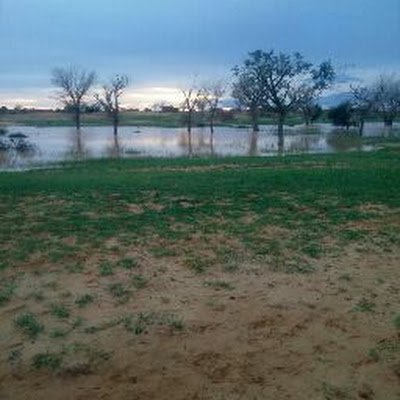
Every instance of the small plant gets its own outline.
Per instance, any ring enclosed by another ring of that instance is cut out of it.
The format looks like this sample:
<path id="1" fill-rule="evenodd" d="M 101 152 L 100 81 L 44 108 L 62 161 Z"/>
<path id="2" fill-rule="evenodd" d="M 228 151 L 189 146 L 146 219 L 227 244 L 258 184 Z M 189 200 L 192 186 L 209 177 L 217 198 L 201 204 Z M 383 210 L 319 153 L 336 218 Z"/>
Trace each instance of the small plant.
<path id="1" fill-rule="evenodd" d="M 283 268 L 284 272 L 288 274 L 308 274 L 314 272 L 315 268 L 311 265 L 300 260 L 292 260 L 285 264 Z"/>
<path id="2" fill-rule="evenodd" d="M 113 283 L 108 286 L 109 291 L 111 295 L 115 298 L 116 298 L 122 303 L 127 302 L 129 298 L 130 294 L 129 290 L 126 289 L 122 283 Z"/>
<path id="3" fill-rule="evenodd" d="M 99 272 L 100 276 L 104 276 L 102 277 L 113 275 L 114 273 L 114 269 L 113 265 L 109 262 L 102 262 L 99 267 Z"/>
<path id="4" fill-rule="evenodd" d="M 130 258 L 122 258 L 118 263 L 119 266 L 125 269 L 130 270 L 138 267 L 139 265 L 138 261 L 136 259 Z"/>
<path id="5" fill-rule="evenodd" d="M 166 247 L 154 247 L 150 250 L 152 254 L 152 255 L 157 258 L 168 257 L 173 257 L 178 255 L 177 251 L 174 249 Z"/>
<path id="6" fill-rule="evenodd" d="M 34 299 L 35 301 L 40 302 L 44 301 L 45 299 L 45 295 L 44 297 L 43 291 L 34 291 L 28 296 Z"/>
<path id="7" fill-rule="evenodd" d="M 52 304 L 51 307 L 51 314 L 56 317 L 60 319 L 64 319 L 69 318 L 70 314 L 70 312 L 67 307 L 61 304 Z"/>
<path id="8" fill-rule="evenodd" d="M 344 273 L 346 274 L 342 274 L 340 277 L 339 275 L 339 280 L 344 281 L 350 282 L 352 279 L 351 275 L 347 273 Z"/>
<path id="9" fill-rule="evenodd" d="M 376 307 L 376 304 L 371 302 L 364 298 L 362 298 L 356 305 L 353 309 L 354 311 L 363 312 L 373 312 L 375 307 Z"/>
<path id="10" fill-rule="evenodd" d="M 66 267 L 67 271 L 70 273 L 82 273 L 84 269 L 83 265 L 79 263 L 74 263 L 76 264 L 71 264 Z"/>
<path id="11" fill-rule="evenodd" d="M 7 281 L 1 285 L 0 288 L 0 306 L 8 302 L 11 298 L 16 288 L 16 284 L 12 281 Z"/>
<path id="12" fill-rule="evenodd" d="M 400 314 L 398 314 L 394 319 L 393 321 L 394 325 L 397 329 L 400 329 Z"/>
<path id="13" fill-rule="evenodd" d="M 133 275 L 132 282 L 133 284 L 136 289 L 141 289 L 145 287 L 147 285 L 148 281 L 143 275 L 135 275 L 134 277 Z"/>
<path id="14" fill-rule="evenodd" d="M 47 369 L 54 370 L 58 369 L 61 365 L 62 361 L 62 358 L 60 354 L 50 353 L 39 353 L 34 356 L 32 360 L 32 366 L 37 369 Z"/>
<path id="15" fill-rule="evenodd" d="M 136 316 L 129 316 L 124 318 L 122 322 L 126 330 L 135 334 L 135 335 L 139 335 L 145 332 L 147 327 L 151 322 L 151 318 L 146 314 L 140 313 Z"/>
<path id="16" fill-rule="evenodd" d="M 65 330 L 59 328 L 55 328 L 49 333 L 49 337 L 55 339 L 59 338 L 63 338 L 67 336 L 69 332 Z"/>
<path id="17" fill-rule="evenodd" d="M 7 359 L 8 359 L 9 362 L 14 363 L 20 360 L 22 355 L 22 350 L 18 349 L 14 350 L 12 350 L 9 354 Z"/>
<path id="18" fill-rule="evenodd" d="M 77 298 L 75 302 L 78 306 L 78 307 L 82 308 L 88 305 L 94 301 L 94 296 L 90 294 L 86 294 Z"/>
<path id="19" fill-rule="evenodd" d="M 73 328 L 71 329 L 75 329 L 78 328 L 82 326 L 84 322 L 84 319 L 81 317 L 76 317 L 72 322 L 71 327 Z"/>
<path id="20" fill-rule="evenodd" d="M 44 331 L 44 326 L 39 322 L 37 318 L 33 313 L 27 312 L 17 317 L 15 321 L 15 325 L 27 336 L 32 339 L 36 339 L 39 334 Z"/>
<path id="21" fill-rule="evenodd" d="M 169 315 L 167 321 L 168 326 L 176 330 L 181 331 L 184 329 L 184 324 L 183 319 L 176 317 L 178 316 L 173 315 Z"/>
<path id="22" fill-rule="evenodd" d="M 217 290 L 223 289 L 224 290 L 230 290 L 228 291 L 234 290 L 234 286 L 231 284 L 225 281 L 220 280 L 216 280 L 214 281 L 206 281 L 204 284 L 205 286 L 213 288 Z"/>
<path id="23" fill-rule="evenodd" d="M 188 267 L 198 274 L 204 273 L 209 267 L 209 263 L 205 260 L 197 257 L 193 257 L 186 259 L 185 264 Z"/>

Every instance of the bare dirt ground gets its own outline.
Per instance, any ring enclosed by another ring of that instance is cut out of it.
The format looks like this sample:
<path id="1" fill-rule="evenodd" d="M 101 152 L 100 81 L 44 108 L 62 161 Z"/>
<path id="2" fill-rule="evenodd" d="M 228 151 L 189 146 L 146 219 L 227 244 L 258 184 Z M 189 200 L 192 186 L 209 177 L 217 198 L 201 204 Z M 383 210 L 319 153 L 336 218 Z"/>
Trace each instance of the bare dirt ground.
<path id="1" fill-rule="evenodd" d="M 170 399 L 328 399 L 396 400 L 400 398 L 400 335 L 393 322 L 400 303 L 400 289 L 399 248 L 388 252 L 354 243 L 343 249 L 340 254 L 323 257 L 318 260 L 318 269 L 308 274 L 291 274 L 274 271 L 267 262 L 244 261 L 237 270 L 229 272 L 215 269 L 204 274 L 197 274 L 182 265 L 179 254 L 158 258 L 134 246 L 127 251 L 141 261 L 134 269 L 117 269 L 111 274 L 98 274 L 96 254 L 86 254 L 84 271 L 69 271 L 37 265 L 33 273 L 22 274 L 18 286 L 17 298 L 0 309 L 1 330 L 0 399 L 9 400 Z M 46 328 L 37 337 L 27 340 L 23 332 L 16 330 L 13 320 L 14 316 L 27 309 L 35 313 Z M 57 311 L 50 312 L 48 305 L 60 301 L 73 311 L 68 321 Z M 137 284 L 133 292 L 122 289 L 109 290 L 113 283 L 133 280 L 135 275 Z M 76 308 L 78 294 L 91 293 L 93 300 Z M 37 368 L 32 368 L 30 361 L 36 353 L 49 356 L 36 359 Z M 111 250 L 118 245 L 117 241 L 108 243 Z"/>

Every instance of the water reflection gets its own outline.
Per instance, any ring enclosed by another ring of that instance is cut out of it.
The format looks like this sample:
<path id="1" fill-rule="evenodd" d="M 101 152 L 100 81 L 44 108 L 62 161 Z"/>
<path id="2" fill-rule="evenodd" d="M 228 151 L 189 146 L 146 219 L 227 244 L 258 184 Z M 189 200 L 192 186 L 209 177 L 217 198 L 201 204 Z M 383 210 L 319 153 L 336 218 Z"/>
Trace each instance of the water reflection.
<path id="1" fill-rule="evenodd" d="M 83 128 L 79 131 L 66 127 L 37 128 L 33 127 L 9 127 L 7 134 L 0 137 L 0 141 L 10 141 L 10 134 L 23 133 L 27 138 L 14 138 L 15 141 L 21 140 L 32 145 L 31 151 L 20 151 L 5 149 L 0 146 L 0 169 L 16 169 L 60 161 L 104 157 L 135 157 L 140 156 L 163 157 L 175 157 L 192 155 L 201 156 L 218 156 L 237 155 L 262 156 L 291 153 L 319 153 L 369 149 L 357 135 L 349 135 L 335 129 L 330 124 L 322 124 L 309 127 L 300 126 L 294 127 L 285 127 L 284 141 L 280 141 L 275 127 L 263 126 L 259 132 L 254 132 L 249 129 L 218 127 L 212 135 L 208 128 L 196 128 L 192 130 L 190 137 L 185 129 L 120 127 L 118 135 L 114 135 L 111 127 L 93 127 Z M 400 135 L 400 123 L 391 130 L 384 129 L 382 124 L 366 124 L 364 136 Z"/>

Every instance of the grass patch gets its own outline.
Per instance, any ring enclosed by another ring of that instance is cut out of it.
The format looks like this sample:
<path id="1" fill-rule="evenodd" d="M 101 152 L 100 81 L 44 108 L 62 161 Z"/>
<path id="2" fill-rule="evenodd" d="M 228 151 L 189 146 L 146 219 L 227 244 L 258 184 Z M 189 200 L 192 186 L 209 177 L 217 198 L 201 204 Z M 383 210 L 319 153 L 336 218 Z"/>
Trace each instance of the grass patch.
<path id="1" fill-rule="evenodd" d="M 131 293 L 122 283 L 115 283 L 108 285 L 108 290 L 112 297 L 116 299 L 120 303 L 125 303 L 129 300 Z"/>
<path id="2" fill-rule="evenodd" d="M 198 274 L 201 274 L 206 272 L 210 266 L 210 262 L 207 260 L 203 258 L 193 256 L 189 258 L 187 258 L 184 262 L 185 266 L 189 268 L 193 271 Z"/>
<path id="3" fill-rule="evenodd" d="M 206 287 L 210 287 L 217 290 L 226 290 L 230 291 L 234 290 L 234 286 L 228 282 L 220 280 L 215 280 L 213 281 L 208 281 L 204 282 L 204 284 Z"/>
<path id="4" fill-rule="evenodd" d="M 400 314 L 399 314 L 393 319 L 393 323 L 395 327 L 395 328 L 400 330 Z"/>
<path id="5" fill-rule="evenodd" d="M 11 298 L 15 291 L 17 286 L 15 282 L 12 280 L 6 280 L 6 281 L 0 284 L 0 306 L 10 301 Z"/>
<path id="6" fill-rule="evenodd" d="M 70 317 L 70 312 L 68 308 L 64 305 L 62 304 L 53 303 L 50 307 L 50 311 L 53 316 L 59 319 L 66 319 Z"/>
<path id="7" fill-rule="evenodd" d="M 134 269 L 139 267 L 139 263 L 136 259 L 132 258 L 123 258 L 118 262 L 118 266 L 128 270 Z"/>
<path id="8" fill-rule="evenodd" d="M 17 317 L 14 322 L 16 327 L 22 331 L 26 335 L 31 339 L 35 339 L 44 331 L 44 327 L 33 313 L 29 312 L 22 314 Z"/>
<path id="9" fill-rule="evenodd" d="M 148 280 L 142 275 L 134 275 L 132 278 L 132 282 L 133 286 L 137 289 L 141 289 L 147 286 L 148 282 Z"/>
<path id="10" fill-rule="evenodd" d="M 103 277 L 110 276 L 114 274 L 114 266 L 109 262 L 102 262 L 99 266 L 99 275 Z"/>
<path id="11" fill-rule="evenodd" d="M 376 305 L 376 304 L 364 298 L 363 298 L 354 306 L 353 310 L 359 312 L 374 312 Z"/>
<path id="12" fill-rule="evenodd" d="M 80 296 L 75 300 L 75 304 L 79 306 L 78 307 L 82 308 L 85 307 L 90 304 L 94 301 L 94 296 L 90 294 L 85 294 Z"/>
<path id="13" fill-rule="evenodd" d="M 32 360 L 32 366 L 36 369 L 44 369 L 55 370 L 61 367 L 62 361 L 62 357 L 60 354 L 52 353 L 39 353 L 34 356 Z"/>

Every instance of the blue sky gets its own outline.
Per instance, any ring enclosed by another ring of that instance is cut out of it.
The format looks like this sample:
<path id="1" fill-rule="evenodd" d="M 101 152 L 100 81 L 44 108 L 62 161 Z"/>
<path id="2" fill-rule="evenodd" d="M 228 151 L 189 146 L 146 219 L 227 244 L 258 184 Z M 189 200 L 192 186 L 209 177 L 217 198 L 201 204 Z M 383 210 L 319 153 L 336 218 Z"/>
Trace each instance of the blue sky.
<path id="1" fill-rule="evenodd" d="M 267 50 L 272 48 L 284 51 L 300 51 L 314 63 L 330 58 L 337 67 L 340 75 L 369 79 L 379 72 L 400 70 L 400 0 L 133 0 L 0 0 L 0 103 L 40 106 L 54 105 L 49 77 L 52 67 L 72 64 L 95 69 L 100 77 L 105 79 L 115 73 L 126 73 L 133 83 L 124 102 L 131 105 L 147 105 L 158 100 L 173 100 L 179 89 L 196 76 L 198 81 L 229 76 L 232 67 L 243 60 L 247 52 L 259 48 Z"/>

